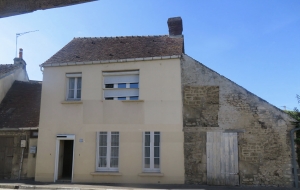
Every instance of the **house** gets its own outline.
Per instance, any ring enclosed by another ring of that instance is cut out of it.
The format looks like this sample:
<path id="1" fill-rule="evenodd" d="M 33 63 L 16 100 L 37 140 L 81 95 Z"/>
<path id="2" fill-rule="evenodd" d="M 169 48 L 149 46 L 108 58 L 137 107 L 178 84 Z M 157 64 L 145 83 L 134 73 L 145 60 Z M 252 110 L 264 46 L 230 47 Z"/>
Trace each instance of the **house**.
<path id="1" fill-rule="evenodd" d="M 0 65 L 1 76 L 0 79 L 0 93 L 2 97 L 0 103 L 0 179 L 21 179 L 34 178 L 35 172 L 35 156 L 37 144 L 37 129 L 39 121 L 39 116 L 41 92 L 41 82 L 29 81 L 26 70 L 26 64 L 22 57 L 22 49 L 20 49 L 20 57 L 14 59 L 14 64 L 8 65 Z"/>
<path id="2" fill-rule="evenodd" d="M 69 180 L 73 182 L 116 183 L 204 184 L 217 185 L 269 185 L 288 186 L 292 185 L 290 140 L 287 133 L 292 129 L 289 116 L 280 110 L 238 85 L 185 54 L 182 21 L 180 17 L 168 19 L 169 35 L 153 36 L 140 36 L 88 38 L 75 38 L 43 64 L 44 72 L 39 129 L 38 147 L 35 178 L 36 181 L 52 182 Z"/>
<path id="3" fill-rule="evenodd" d="M 29 81 L 28 75 L 26 69 L 26 63 L 23 59 L 23 50 L 24 49 L 20 48 L 19 55 L 19 57 L 14 59 L 14 64 L 0 64 L 0 103 L 4 97 L 11 86 L 15 80 L 22 81 Z"/>

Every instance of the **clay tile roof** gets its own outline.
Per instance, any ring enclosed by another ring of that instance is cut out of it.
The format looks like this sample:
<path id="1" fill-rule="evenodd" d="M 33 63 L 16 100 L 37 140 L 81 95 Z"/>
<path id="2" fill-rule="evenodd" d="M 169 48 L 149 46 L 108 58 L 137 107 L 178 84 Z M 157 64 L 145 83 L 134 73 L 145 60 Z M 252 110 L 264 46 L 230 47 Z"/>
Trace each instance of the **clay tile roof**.
<path id="1" fill-rule="evenodd" d="M 0 79 L 1 77 L 1 76 L 5 75 L 16 69 L 20 67 L 20 65 L 10 64 L 0 64 Z"/>
<path id="2" fill-rule="evenodd" d="M 142 36 L 112 37 L 90 38 L 75 38 L 71 41 L 64 47 L 55 54 L 52 57 L 42 64 L 44 66 L 55 63 L 79 62 L 88 61 L 114 60 L 135 58 L 156 57 L 177 55 L 181 55 L 183 53 L 183 38 L 173 38 L 166 35 L 160 36 Z"/>
<path id="3" fill-rule="evenodd" d="M 15 128 L 34 127 L 38 127 L 39 123 L 40 106 L 41 98 L 41 89 L 42 85 L 41 82 L 37 82 L 33 81 L 27 82 L 15 81 L 0 104 L 0 128 Z"/>

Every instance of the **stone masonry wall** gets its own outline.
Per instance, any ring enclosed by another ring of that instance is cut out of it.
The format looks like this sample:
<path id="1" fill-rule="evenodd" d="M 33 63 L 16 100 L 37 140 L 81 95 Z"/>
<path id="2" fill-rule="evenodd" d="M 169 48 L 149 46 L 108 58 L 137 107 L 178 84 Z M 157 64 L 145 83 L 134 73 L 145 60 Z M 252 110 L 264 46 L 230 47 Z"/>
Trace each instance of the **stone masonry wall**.
<path id="1" fill-rule="evenodd" d="M 245 89 L 226 78 L 222 76 L 184 54 L 181 61 L 182 71 L 183 116 L 183 126 L 185 141 L 185 169 L 186 183 L 191 184 L 206 184 L 206 131 L 234 131 L 238 132 L 238 136 L 239 176 L 241 185 L 292 186 L 293 180 L 291 170 L 291 155 L 289 131 L 294 127 L 290 124 L 291 118 L 279 109 L 271 105 Z"/>
<path id="2" fill-rule="evenodd" d="M 191 86 L 185 86 L 183 90 L 183 97 L 184 97 L 183 101 L 184 125 L 189 127 L 196 126 L 200 126 L 204 127 L 211 126 L 218 126 L 218 120 L 219 98 L 219 86 L 199 86 L 195 87 Z"/>
<path id="3" fill-rule="evenodd" d="M 14 139 L 13 151 L 12 168 L 11 175 L 10 179 L 18 179 L 19 172 L 20 166 L 21 157 L 22 153 L 22 148 L 20 147 L 21 143 L 21 140 L 26 140 L 27 138 L 27 143 L 29 139 L 29 132 L 27 131 L 0 131 L 0 138 L 3 137 L 13 137 Z M 23 160 L 21 176 L 21 179 L 25 179 L 27 176 L 27 171 L 28 151 L 28 143 L 27 145 L 25 149 L 24 148 Z"/>

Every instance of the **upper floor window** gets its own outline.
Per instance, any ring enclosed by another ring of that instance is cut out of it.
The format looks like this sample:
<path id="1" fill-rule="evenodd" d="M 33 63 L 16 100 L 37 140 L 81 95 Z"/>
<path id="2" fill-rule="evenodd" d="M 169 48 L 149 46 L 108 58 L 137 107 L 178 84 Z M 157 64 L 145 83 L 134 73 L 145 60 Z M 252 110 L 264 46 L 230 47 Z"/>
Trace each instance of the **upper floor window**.
<path id="1" fill-rule="evenodd" d="M 138 100 L 139 98 L 139 71 L 126 71 L 122 72 L 103 72 L 104 82 L 103 86 L 104 92 L 104 99 L 107 100 Z"/>
<path id="2" fill-rule="evenodd" d="M 82 78 L 82 74 L 80 73 L 69 73 L 71 74 L 66 74 L 66 76 L 68 79 L 67 96 L 67 100 L 81 100 L 81 94 Z"/>

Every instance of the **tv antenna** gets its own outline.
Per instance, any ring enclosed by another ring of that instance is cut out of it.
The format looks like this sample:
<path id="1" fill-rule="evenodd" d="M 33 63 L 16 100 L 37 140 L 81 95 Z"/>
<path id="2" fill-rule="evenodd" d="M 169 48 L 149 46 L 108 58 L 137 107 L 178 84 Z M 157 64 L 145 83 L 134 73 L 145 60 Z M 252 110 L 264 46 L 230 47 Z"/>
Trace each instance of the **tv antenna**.
<path id="1" fill-rule="evenodd" d="M 29 31 L 21 33 L 16 33 L 16 53 L 15 57 L 17 57 L 17 43 L 18 37 L 19 37 L 25 34 L 38 31 L 40 30 L 35 30 L 33 31 Z"/>

